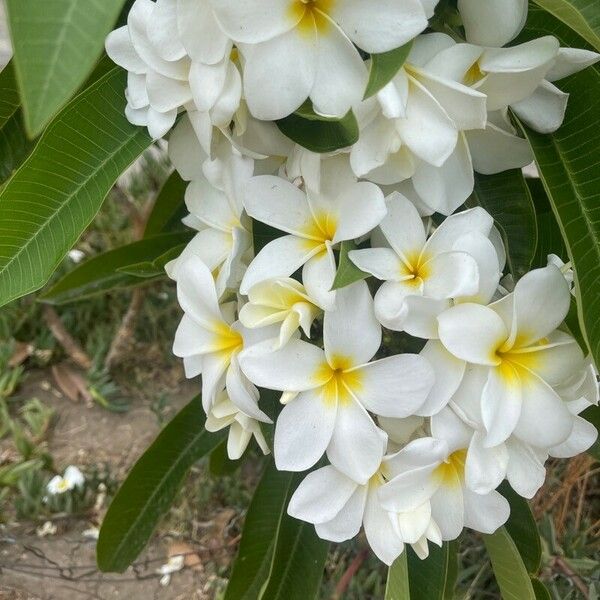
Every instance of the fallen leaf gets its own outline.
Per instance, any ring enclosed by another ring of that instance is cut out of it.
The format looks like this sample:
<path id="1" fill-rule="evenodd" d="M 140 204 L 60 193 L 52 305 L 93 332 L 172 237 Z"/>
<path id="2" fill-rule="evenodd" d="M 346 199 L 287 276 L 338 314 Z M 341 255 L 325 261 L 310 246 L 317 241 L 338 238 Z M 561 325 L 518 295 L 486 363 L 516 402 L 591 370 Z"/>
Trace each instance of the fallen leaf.
<path id="1" fill-rule="evenodd" d="M 11 369 L 20 365 L 28 358 L 32 355 L 34 351 L 34 347 L 30 344 L 23 342 L 16 342 L 14 351 L 11 357 L 8 362 L 8 365 Z"/>
<path id="2" fill-rule="evenodd" d="M 189 568 L 193 568 L 197 570 L 202 569 L 202 562 L 199 555 L 195 551 L 193 547 L 186 543 L 177 541 L 171 544 L 168 549 L 168 557 L 171 558 L 175 556 L 184 556 L 184 565 Z"/>
<path id="3" fill-rule="evenodd" d="M 85 378 L 78 372 L 66 363 L 63 362 L 52 366 L 51 371 L 55 382 L 60 391 L 69 399 L 74 402 L 78 402 L 80 398 L 84 399 L 88 403 L 92 401 L 92 397 L 87 388 L 87 384 Z"/>

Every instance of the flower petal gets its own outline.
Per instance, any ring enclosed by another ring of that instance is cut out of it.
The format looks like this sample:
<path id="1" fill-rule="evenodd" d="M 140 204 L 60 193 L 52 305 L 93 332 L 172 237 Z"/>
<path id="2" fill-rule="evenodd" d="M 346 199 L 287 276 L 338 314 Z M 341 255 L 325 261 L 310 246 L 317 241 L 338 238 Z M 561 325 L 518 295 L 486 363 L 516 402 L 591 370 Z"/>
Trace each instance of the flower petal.
<path id="1" fill-rule="evenodd" d="M 438 526 L 444 541 L 449 541 L 457 538 L 460 534 L 465 524 L 465 515 L 463 489 L 458 478 L 440 486 L 430 499 L 431 505 L 432 517 Z"/>
<path id="2" fill-rule="evenodd" d="M 394 517 L 385 510 L 383 510 L 377 496 L 377 488 L 368 491 L 364 517 L 364 528 L 367 539 L 371 548 L 378 558 L 386 564 L 390 566 L 401 553 L 404 549 L 404 544 L 393 531 L 391 519 Z"/>
<path id="3" fill-rule="evenodd" d="M 340 542 L 348 540 L 356 536 L 359 532 L 362 524 L 368 490 L 367 486 L 359 486 L 351 497 L 335 518 L 325 523 L 317 524 L 315 528 L 318 536 L 324 539 L 336 542 Z"/>
<path id="4" fill-rule="evenodd" d="M 484 442 L 485 436 L 480 432 L 476 431 L 472 437 L 468 450 L 465 465 L 465 480 L 467 488 L 477 494 L 487 494 L 497 488 L 506 476 L 509 459 L 508 449 L 504 443 L 491 448 L 485 447 Z"/>
<path id="5" fill-rule="evenodd" d="M 494 490 L 484 495 L 475 493 L 469 490 L 464 490 L 464 525 L 476 531 L 486 534 L 492 534 L 507 521 L 510 513 L 510 506 L 507 500 L 498 492 Z"/>
<path id="6" fill-rule="evenodd" d="M 331 290 L 336 274 L 336 263 L 331 244 L 327 242 L 324 250 L 313 256 L 305 263 L 302 272 L 302 281 L 310 297 L 325 310 L 332 310 L 336 303 L 337 292 Z"/>
<path id="7" fill-rule="evenodd" d="M 527 15 L 528 4 L 527 0 L 496 0 L 492 2 L 483 2 L 479 0 L 458 0 L 458 8 L 465 28 L 466 38 L 469 42 L 483 46 L 502 47 L 515 38 L 524 26 Z"/>

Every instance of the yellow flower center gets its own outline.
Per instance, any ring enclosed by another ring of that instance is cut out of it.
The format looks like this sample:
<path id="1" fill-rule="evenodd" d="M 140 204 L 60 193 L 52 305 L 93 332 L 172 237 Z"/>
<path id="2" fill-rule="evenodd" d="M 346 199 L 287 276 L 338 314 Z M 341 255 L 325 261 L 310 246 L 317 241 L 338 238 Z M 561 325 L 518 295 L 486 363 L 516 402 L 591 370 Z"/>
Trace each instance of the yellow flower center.
<path id="1" fill-rule="evenodd" d="M 359 370 L 349 370 L 353 367 L 352 362 L 348 357 L 340 356 L 334 356 L 329 364 L 326 360 L 319 366 L 314 377 L 322 386 L 322 395 L 324 402 L 330 405 L 337 403 L 347 403 L 350 399 L 350 391 L 359 391 L 362 387 L 362 376 Z"/>
<path id="2" fill-rule="evenodd" d="M 415 253 L 405 257 L 405 260 L 402 260 L 400 267 L 400 274 L 406 284 L 417 286 L 420 286 L 431 274 L 429 266 L 427 264 L 429 257 L 421 253 Z"/>
<path id="3" fill-rule="evenodd" d="M 243 345 L 243 338 L 241 334 L 232 328 L 224 321 L 215 321 L 213 328 L 215 345 L 215 351 L 227 353 L 231 355 L 236 351 L 241 349 Z"/>
<path id="4" fill-rule="evenodd" d="M 303 232 L 306 237 L 306 245 L 309 250 L 322 246 L 321 250 L 325 251 L 325 242 L 332 242 L 336 234 L 338 223 L 338 219 L 336 215 L 325 212 L 321 212 L 315 214 L 311 223 L 305 228 Z"/>
<path id="5" fill-rule="evenodd" d="M 465 463 L 467 451 L 466 449 L 460 449 L 449 455 L 445 462 L 441 463 L 434 471 L 434 476 L 439 479 L 440 483 L 447 486 L 454 486 L 461 485 L 464 479 Z"/>
<path id="6" fill-rule="evenodd" d="M 289 13 L 291 18 L 298 23 L 298 27 L 302 34 L 311 35 L 315 30 L 321 34 L 326 33 L 331 24 L 327 16 L 326 16 L 332 8 L 336 0 L 292 0 L 289 7 Z"/>
<path id="7" fill-rule="evenodd" d="M 69 490 L 69 484 L 67 480 L 63 478 L 58 482 L 57 487 L 57 491 L 61 493 Z"/>
<path id="8" fill-rule="evenodd" d="M 463 81 L 464 85 L 468 86 L 472 86 L 478 83 L 486 76 L 485 72 L 480 69 L 479 61 L 475 61 L 468 70 L 465 74 Z"/>

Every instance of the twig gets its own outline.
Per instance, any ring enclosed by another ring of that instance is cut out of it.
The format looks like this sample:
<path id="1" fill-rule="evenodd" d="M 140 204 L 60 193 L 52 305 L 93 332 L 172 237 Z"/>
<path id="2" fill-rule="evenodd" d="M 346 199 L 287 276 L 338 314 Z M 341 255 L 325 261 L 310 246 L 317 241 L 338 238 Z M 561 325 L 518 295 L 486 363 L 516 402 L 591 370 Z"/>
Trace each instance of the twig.
<path id="1" fill-rule="evenodd" d="M 67 331 L 55 310 L 49 306 L 45 306 L 43 310 L 43 316 L 46 323 L 55 338 L 72 360 L 84 370 L 89 370 L 93 362 L 81 346 Z"/>
<path id="2" fill-rule="evenodd" d="M 354 559 L 345 572 L 337 584 L 332 597 L 332 600 L 339 600 L 346 591 L 353 577 L 366 559 L 369 553 L 369 549 L 364 547 Z"/>
<path id="3" fill-rule="evenodd" d="M 585 583 L 569 566 L 560 556 L 556 556 L 553 561 L 554 565 L 568 577 L 579 590 L 583 594 L 584 598 L 589 598 L 589 590 Z"/>

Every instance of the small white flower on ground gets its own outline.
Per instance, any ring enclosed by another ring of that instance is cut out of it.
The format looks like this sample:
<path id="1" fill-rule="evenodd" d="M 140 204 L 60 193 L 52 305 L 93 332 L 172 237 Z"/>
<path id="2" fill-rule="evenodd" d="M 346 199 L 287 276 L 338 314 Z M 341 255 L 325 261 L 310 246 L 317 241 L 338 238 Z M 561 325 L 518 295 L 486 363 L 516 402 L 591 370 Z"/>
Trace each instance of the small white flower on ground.
<path id="1" fill-rule="evenodd" d="M 292 338 L 283 348 L 267 354 L 259 346 L 251 347 L 240 356 L 240 365 L 247 376 L 258 386 L 283 391 L 286 404 L 277 420 L 275 432 L 274 453 L 276 464 L 279 470 L 302 471 L 313 466 L 324 453 L 335 467 L 358 483 L 366 483 L 378 467 L 386 447 L 387 437 L 375 424 L 367 411 L 386 416 L 403 417 L 410 415 L 423 403 L 433 384 L 433 374 L 425 358 L 409 354 L 398 355 L 371 362 L 381 343 L 381 328 L 375 318 L 372 301 L 367 285 L 361 281 L 338 291 L 336 310 L 324 312 L 324 350 L 307 342 Z"/>
<path id="2" fill-rule="evenodd" d="M 183 569 L 185 562 L 185 556 L 181 555 L 174 555 L 168 559 L 168 562 L 162 565 L 156 570 L 157 574 L 161 575 L 160 581 L 160 585 L 164 587 L 168 586 L 171 580 L 171 577 L 173 573 L 180 571 Z"/>
<path id="3" fill-rule="evenodd" d="M 67 467 L 63 475 L 56 475 L 47 483 L 47 492 L 51 495 L 55 495 L 62 494 L 68 491 L 70 491 L 77 487 L 82 488 L 85 482 L 85 478 L 81 471 L 75 466 L 72 465 Z"/>
<path id="4" fill-rule="evenodd" d="M 349 253 L 350 260 L 359 268 L 385 281 L 375 295 L 375 313 L 380 322 L 387 328 L 424 338 L 437 338 L 437 316 L 456 302 L 466 301 L 489 302 L 497 288 L 501 273 L 498 255 L 489 237 L 493 226 L 493 219 L 483 208 L 475 208 L 449 216 L 428 238 L 426 228 L 414 205 L 397 191 L 386 198 L 388 213 L 379 226 L 389 247 L 356 250 Z"/>

